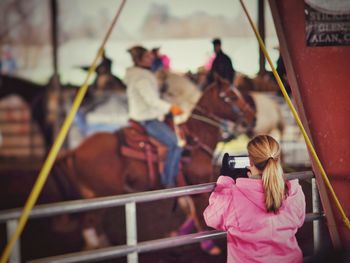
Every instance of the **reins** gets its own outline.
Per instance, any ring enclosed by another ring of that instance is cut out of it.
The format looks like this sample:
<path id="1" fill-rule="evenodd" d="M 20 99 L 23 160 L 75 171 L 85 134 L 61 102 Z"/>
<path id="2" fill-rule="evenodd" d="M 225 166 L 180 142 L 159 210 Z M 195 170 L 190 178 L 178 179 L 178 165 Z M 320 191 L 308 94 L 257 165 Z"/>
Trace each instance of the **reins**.
<path id="1" fill-rule="evenodd" d="M 198 111 L 203 114 L 202 115 L 198 114 L 192 112 L 192 113 L 189 118 L 191 118 L 202 122 L 211 125 L 220 129 L 223 129 L 225 126 L 223 124 L 225 120 L 211 113 L 206 112 L 203 108 L 197 105 L 197 106 L 193 109 Z M 213 156 L 214 152 L 211 148 L 211 147 L 201 141 L 198 137 L 194 135 L 187 129 L 187 131 L 194 139 L 194 140 L 198 145 L 201 148 L 211 156 Z M 209 115 L 211 117 L 209 117 L 205 115 Z"/>
<path id="2" fill-rule="evenodd" d="M 201 107 L 198 104 L 194 109 L 194 111 L 191 113 L 190 118 L 192 118 L 198 120 L 216 127 L 220 128 L 222 127 L 223 119 L 211 113 L 207 112 Z M 195 110 L 202 114 L 202 115 L 194 113 Z"/>

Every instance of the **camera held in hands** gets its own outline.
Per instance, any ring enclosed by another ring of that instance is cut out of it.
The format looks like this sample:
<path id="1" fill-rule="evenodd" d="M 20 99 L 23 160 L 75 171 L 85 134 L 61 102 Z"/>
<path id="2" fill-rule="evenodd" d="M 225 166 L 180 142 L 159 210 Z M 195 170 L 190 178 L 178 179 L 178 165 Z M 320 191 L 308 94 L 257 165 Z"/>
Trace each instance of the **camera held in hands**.
<path id="1" fill-rule="evenodd" d="M 222 164 L 220 173 L 225 176 L 229 176 L 235 180 L 240 177 L 243 178 L 248 178 L 248 171 L 247 167 L 250 165 L 249 158 L 248 156 L 231 156 L 227 153 L 225 153 L 222 160 Z"/>

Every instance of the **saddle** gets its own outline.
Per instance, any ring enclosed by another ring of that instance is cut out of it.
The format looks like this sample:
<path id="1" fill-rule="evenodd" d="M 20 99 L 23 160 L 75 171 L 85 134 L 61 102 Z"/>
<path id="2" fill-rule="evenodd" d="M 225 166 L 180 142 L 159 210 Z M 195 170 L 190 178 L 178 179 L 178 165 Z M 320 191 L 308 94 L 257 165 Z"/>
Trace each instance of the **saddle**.
<path id="1" fill-rule="evenodd" d="M 154 138 L 148 135 L 146 131 L 142 125 L 137 122 L 133 120 L 129 120 L 129 125 L 121 130 L 120 129 L 119 135 L 121 143 L 121 154 L 126 157 L 135 159 L 146 162 L 148 170 L 148 174 L 151 184 L 151 188 L 155 188 L 156 184 L 156 176 L 162 174 L 164 167 L 165 160 L 167 152 L 167 147 Z M 186 185 L 183 176 L 177 176 L 178 181 L 178 185 Z M 180 166 L 179 173 L 182 174 Z"/>

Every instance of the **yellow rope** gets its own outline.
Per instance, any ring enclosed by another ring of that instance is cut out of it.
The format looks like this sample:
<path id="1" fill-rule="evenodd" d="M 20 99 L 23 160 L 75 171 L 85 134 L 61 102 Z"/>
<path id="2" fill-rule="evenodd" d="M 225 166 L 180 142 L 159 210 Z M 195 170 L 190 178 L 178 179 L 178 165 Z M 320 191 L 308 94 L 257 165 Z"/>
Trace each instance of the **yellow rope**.
<path id="1" fill-rule="evenodd" d="M 254 32 L 256 36 L 260 46 L 270 66 L 284 97 L 287 102 L 298 125 L 302 133 L 308 147 L 320 171 L 323 178 L 340 213 L 343 221 L 348 230 L 350 230 L 350 222 L 345 213 L 331 185 L 324 169 L 311 142 L 307 134 L 293 105 L 279 76 L 266 49 L 262 39 L 253 22 L 252 21 L 251 17 L 248 12 L 245 5 L 242 0 L 239 0 L 245 13 Z"/>
<path id="2" fill-rule="evenodd" d="M 28 219 L 29 214 L 33 207 L 36 202 L 55 160 L 58 153 L 63 143 L 69 129 L 73 121 L 73 119 L 83 99 L 88 87 L 88 82 L 91 76 L 95 70 L 97 65 L 98 60 L 103 54 L 104 47 L 121 12 L 126 0 L 123 0 L 106 34 L 104 39 L 92 64 L 88 71 L 87 76 L 83 84 L 80 88 L 75 98 L 71 109 L 67 116 L 59 133 L 56 140 L 53 145 L 44 164 L 42 168 L 31 192 L 27 200 L 15 232 L 6 246 L 1 257 L 0 263 L 6 263 L 12 250 L 15 243 L 22 233 Z"/>

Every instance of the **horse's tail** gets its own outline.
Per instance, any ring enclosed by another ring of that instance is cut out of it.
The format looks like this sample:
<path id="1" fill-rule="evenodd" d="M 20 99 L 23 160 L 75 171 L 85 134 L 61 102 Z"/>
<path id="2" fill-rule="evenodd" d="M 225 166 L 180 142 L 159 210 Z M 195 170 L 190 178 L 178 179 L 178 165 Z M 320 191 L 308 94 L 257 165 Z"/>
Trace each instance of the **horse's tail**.
<path id="1" fill-rule="evenodd" d="M 51 174 L 59 192 L 63 200 L 69 200 L 80 199 L 81 195 L 76 187 L 73 183 L 70 177 L 74 171 L 74 165 L 75 151 L 69 151 L 57 159 L 54 164 Z"/>

